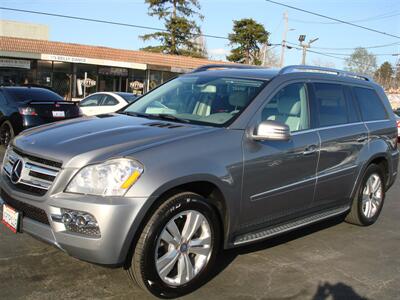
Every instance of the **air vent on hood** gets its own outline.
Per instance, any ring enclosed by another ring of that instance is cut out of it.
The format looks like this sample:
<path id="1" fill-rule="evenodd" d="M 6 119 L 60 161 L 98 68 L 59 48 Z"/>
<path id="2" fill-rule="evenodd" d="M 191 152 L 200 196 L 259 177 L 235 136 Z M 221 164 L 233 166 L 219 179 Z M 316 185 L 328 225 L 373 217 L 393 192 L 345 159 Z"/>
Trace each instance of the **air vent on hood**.
<path id="1" fill-rule="evenodd" d="M 175 128 L 184 127 L 183 125 L 169 123 L 163 122 L 153 122 L 155 123 L 151 123 L 145 124 L 145 125 L 153 127 L 167 128 L 171 129 Z"/>

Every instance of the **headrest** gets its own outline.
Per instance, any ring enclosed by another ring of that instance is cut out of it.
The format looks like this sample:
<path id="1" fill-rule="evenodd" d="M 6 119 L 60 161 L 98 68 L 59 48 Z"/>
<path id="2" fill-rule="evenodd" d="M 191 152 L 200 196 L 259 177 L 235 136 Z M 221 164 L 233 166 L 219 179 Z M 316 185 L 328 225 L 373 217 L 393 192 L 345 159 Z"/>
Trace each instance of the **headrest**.
<path id="1" fill-rule="evenodd" d="M 241 107 L 241 108 L 246 106 L 248 101 L 248 97 L 246 92 L 234 92 L 236 93 L 232 93 L 229 97 L 229 101 L 230 105 L 237 107 Z"/>
<path id="2" fill-rule="evenodd" d="M 207 85 L 201 89 L 201 92 L 204 93 L 216 93 L 216 89 L 217 90 L 215 85 Z"/>
<path id="3" fill-rule="evenodd" d="M 278 104 L 278 111 L 280 114 L 296 116 L 299 116 L 301 111 L 301 105 L 299 99 L 295 97 L 286 97 L 284 96 L 279 99 Z"/>

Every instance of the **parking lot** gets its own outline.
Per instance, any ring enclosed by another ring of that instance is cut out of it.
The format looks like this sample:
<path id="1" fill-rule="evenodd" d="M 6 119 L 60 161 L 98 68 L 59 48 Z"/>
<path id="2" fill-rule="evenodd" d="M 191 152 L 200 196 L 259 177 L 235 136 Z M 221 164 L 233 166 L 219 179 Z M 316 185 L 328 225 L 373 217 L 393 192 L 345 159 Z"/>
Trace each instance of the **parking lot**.
<path id="1" fill-rule="evenodd" d="M 400 257 L 399 253 L 400 243 L 400 183 L 398 179 L 395 186 L 388 192 L 385 205 L 380 218 L 376 224 L 366 228 L 349 225 L 338 218 L 309 227 L 272 240 L 246 247 L 222 252 L 215 273 L 204 286 L 185 298 L 190 299 L 385 299 L 400 299 Z M 89 264 L 73 258 L 53 247 L 38 241 L 26 234 L 15 235 L 0 224 L 0 299 L 148 299 L 147 294 L 131 284 L 124 270 L 120 269 L 111 269 Z"/>

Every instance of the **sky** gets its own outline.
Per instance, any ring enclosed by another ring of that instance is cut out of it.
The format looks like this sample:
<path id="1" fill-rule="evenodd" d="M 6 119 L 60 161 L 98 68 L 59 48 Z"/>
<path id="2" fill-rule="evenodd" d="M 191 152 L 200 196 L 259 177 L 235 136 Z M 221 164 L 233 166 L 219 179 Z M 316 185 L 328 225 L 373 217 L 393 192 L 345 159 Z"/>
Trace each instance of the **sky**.
<path id="1" fill-rule="evenodd" d="M 378 64 L 388 61 L 394 65 L 399 57 L 391 54 L 400 53 L 400 39 L 368 31 L 343 24 L 334 24 L 329 20 L 260 0 L 199 0 L 201 5 L 201 13 L 206 17 L 199 23 L 204 34 L 226 36 L 231 32 L 234 19 L 251 18 L 264 25 L 269 34 L 269 42 L 273 44 L 281 43 L 283 30 L 283 14 L 287 10 L 289 22 L 288 42 L 298 44 L 298 35 L 306 34 L 306 40 L 320 38 L 312 46 L 311 50 L 326 54 L 307 53 L 307 64 L 320 64 L 338 68 L 345 68 L 344 58 L 356 47 L 365 47 L 398 43 L 392 46 L 367 49 L 377 55 Z M 147 30 L 73 20 L 0 10 L 0 19 L 44 24 L 50 27 L 50 40 L 111 47 L 125 49 L 138 49 L 150 44 L 141 40 L 139 36 L 152 32 Z M 0 6 L 70 15 L 138 25 L 163 28 L 163 22 L 147 14 L 148 8 L 143 0 L 1 0 Z M 353 21 L 357 24 L 400 36 L 400 0 L 277 0 L 276 1 L 347 21 Z M 214 59 L 224 59 L 230 48 L 227 40 L 210 38 L 205 38 L 209 55 Z M 285 64 L 301 64 L 301 51 L 295 49 L 285 50 Z M 280 57 L 281 47 L 275 47 L 273 51 Z M 350 48 L 348 51 L 336 48 Z"/>

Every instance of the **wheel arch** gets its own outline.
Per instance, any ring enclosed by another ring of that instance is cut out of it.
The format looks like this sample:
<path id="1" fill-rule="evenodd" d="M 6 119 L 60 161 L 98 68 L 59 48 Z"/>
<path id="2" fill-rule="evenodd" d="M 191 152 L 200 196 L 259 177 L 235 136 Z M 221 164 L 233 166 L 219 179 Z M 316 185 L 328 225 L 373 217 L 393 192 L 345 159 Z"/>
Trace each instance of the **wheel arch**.
<path id="1" fill-rule="evenodd" d="M 123 260 L 126 269 L 131 262 L 133 245 L 137 242 L 142 231 L 153 214 L 163 201 L 164 201 L 170 197 L 181 192 L 192 192 L 200 195 L 206 199 L 207 203 L 214 208 L 219 218 L 219 225 L 221 229 L 222 237 L 221 243 L 223 246 L 227 243 L 229 234 L 230 222 L 226 198 L 220 185 L 216 184 L 215 181 L 208 178 L 200 177 L 195 179 L 183 178 L 165 184 L 154 192 L 153 196 L 149 197 L 149 203 L 143 207 L 138 215 L 143 215 L 137 226 L 132 225 L 130 232 L 127 237 L 121 252 L 121 260 Z"/>

